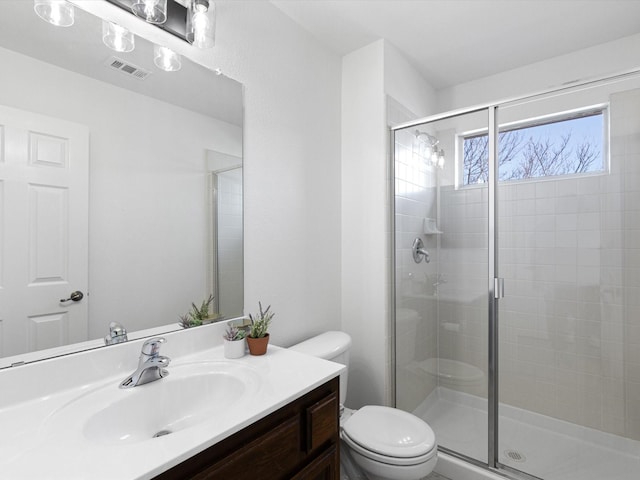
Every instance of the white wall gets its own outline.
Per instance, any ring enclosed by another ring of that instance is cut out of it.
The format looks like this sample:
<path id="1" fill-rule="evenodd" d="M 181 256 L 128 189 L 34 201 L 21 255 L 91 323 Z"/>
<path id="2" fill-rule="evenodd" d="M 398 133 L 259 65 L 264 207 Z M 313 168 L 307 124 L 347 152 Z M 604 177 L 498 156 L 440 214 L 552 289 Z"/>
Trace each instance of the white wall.
<path id="1" fill-rule="evenodd" d="M 340 159 L 340 59 L 270 3 L 262 0 L 217 2 L 216 45 L 212 50 L 196 50 L 152 27 L 133 22 L 131 16 L 97 2 L 90 7 L 136 32 L 145 31 L 147 36 L 212 69 L 219 69 L 226 75 L 245 85 L 244 157 L 245 269 L 245 313 L 257 311 L 259 301 L 271 305 L 276 315 L 270 330 L 275 343 L 286 346 L 326 330 L 340 328 L 340 204 L 341 200 Z"/>
<path id="2" fill-rule="evenodd" d="M 394 98 L 394 103 L 419 116 L 428 114 L 434 101 L 433 90 L 415 71 L 393 46 L 381 39 L 343 57 L 342 89 L 342 328 L 353 336 L 347 405 L 354 407 L 374 403 L 383 404 L 392 402 L 390 341 L 391 331 L 389 306 L 390 296 L 390 225 L 389 136 L 387 112 L 387 96 Z"/>
<path id="3" fill-rule="evenodd" d="M 271 330 L 274 343 L 286 346 L 327 329 L 340 329 L 340 208 L 341 196 L 340 143 L 340 58 L 328 50 L 270 3 L 261 1 L 221 2 L 218 6 L 216 45 L 207 62 L 245 85 L 245 116 L 244 167 L 245 181 L 245 312 L 256 312 L 259 300 L 271 305 L 276 314 Z"/>
<path id="4" fill-rule="evenodd" d="M 438 108 L 440 112 L 491 102 L 495 102 L 560 86 L 578 80 L 585 80 L 621 72 L 638 67 L 637 53 L 640 49 L 640 34 L 638 34 L 539 62 L 526 66 L 437 91 Z"/>
<path id="5" fill-rule="evenodd" d="M 343 57 L 342 97 L 342 324 L 342 328 L 353 337 L 347 404 L 353 408 L 368 403 L 384 404 L 388 365 L 388 292 L 385 280 L 388 276 L 388 230 L 386 145 L 384 80 L 384 41 L 379 41 Z"/>
<path id="6" fill-rule="evenodd" d="M 427 82 L 407 60 L 397 48 L 387 41 L 384 41 L 384 86 L 385 94 L 397 101 L 407 112 L 411 112 L 413 118 L 403 120 L 405 121 L 425 117 L 435 112 L 437 104 L 436 90 Z"/>

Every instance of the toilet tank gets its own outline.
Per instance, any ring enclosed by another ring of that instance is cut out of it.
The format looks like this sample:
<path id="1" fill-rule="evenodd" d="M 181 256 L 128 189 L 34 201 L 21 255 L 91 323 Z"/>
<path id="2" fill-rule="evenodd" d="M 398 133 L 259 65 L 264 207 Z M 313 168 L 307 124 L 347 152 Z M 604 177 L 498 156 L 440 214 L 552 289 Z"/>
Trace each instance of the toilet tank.
<path id="1" fill-rule="evenodd" d="M 346 397 L 347 388 L 349 357 L 349 352 L 351 344 L 351 338 L 347 333 L 339 331 L 329 331 L 310 338 L 302 342 L 289 347 L 289 349 L 342 364 L 346 366 L 347 370 L 340 375 L 340 404 L 344 405 Z"/>

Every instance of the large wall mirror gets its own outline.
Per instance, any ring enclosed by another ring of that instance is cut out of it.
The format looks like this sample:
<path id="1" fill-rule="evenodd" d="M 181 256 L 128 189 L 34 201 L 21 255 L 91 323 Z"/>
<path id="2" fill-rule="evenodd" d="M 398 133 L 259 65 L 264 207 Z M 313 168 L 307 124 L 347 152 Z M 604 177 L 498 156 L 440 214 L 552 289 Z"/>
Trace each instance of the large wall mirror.
<path id="1" fill-rule="evenodd" d="M 73 27 L 54 27 L 35 16 L 32 0 L 7 0 L 0 2 L 0 280 L 0 368 L 102 345 L 112 322 L 122 323 L 131 338 L 179 329 L 179 316 L 212 294 L 215 298 L 212 308 L 226 319 L 243 315 L 242 149 L 243 95 L 241 84 L 182 58 L 181 70 L 166 73 L 154 65 L 153 44 L 136 35 L 134 51 L 117 54 L 102 43 L 102 20 L 76 7 Z M 84 294 L 80 301 L 68 300 L 76 290 Z"/>

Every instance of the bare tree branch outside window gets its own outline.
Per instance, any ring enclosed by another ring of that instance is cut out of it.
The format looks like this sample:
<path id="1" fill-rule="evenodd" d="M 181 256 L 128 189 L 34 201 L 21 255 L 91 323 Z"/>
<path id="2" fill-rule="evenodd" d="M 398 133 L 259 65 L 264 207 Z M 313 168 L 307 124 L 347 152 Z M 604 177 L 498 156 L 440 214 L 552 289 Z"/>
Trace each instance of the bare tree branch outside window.
<path id="1" fill-rule="evenodd" d="M 579 130 L 579 124 L 569 125 L 573 120 L 578 120 L 585 117 L 553 123 L 554 132 L 542 134 L 538 125 L 503 131 L 498 134 L 498 166 L 499 180 L 517 180 L 551 176 L 585 173 L 603 169 L 601 140 L 585 137 L 581 141 L 575 138 L 572 126 Z M 481 134 L 464 138 L 463 152 L 464 156 L 463 185 L 488 183 L 488 135 Z M 599 112 L 600 120 L 603 113 Z"/>

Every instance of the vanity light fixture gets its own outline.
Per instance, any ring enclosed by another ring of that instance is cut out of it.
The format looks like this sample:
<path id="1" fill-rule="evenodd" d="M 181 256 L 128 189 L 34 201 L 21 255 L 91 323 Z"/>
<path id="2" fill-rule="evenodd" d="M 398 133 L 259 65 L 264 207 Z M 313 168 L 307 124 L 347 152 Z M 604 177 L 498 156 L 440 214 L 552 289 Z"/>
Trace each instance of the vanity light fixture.
<path id="1" fill-rule="evenodd" d="M 180 70 L 181 66 L 181 57 L 172 50 L 166 47 L 158 45 L 154 45 L 154 62 L 157 67 L 165 71 L 169 72 L 176 71 Z"/>
<path id="2" fill-rule="evenodd" d="M 137 16 L 152 24 L 162 24 L 166 22 L 167 18 L 167 0 L 135 0 L 131 7 L 132 12 Z"/>
<path id="3" fill-rule="evenodd" d="M 213 0 L 106 0 L 122 9 L 133 13 L 144 20 L 198 48 L 205 49 L 213 47 L 215 42 L 216 12 Z"/>
<path id="4" fill-rule="evenodd" d="M 117 52 L 130 52 L 134 50 L 135 46 L 135 38 L 134 34 L 125 28 L 109 21 L 103 20 L 102 25 L 103 34 L 102 39 L 104 44 L 108 47 Z"/>
<path id="5" fill-rule="evenodd" d="M 34 0 L 34 9 L 37 15 L 42 19 L 55 26 L 68 27 L 74 24 L 74 6 L 65 0 Z"/>
<path id="6" fill-rule="evenodd" d="M 188 0 L 187 8 L 186 29 L 186 40 L 190 43 L 198 48 L 202 49 L 213 48 L 215 41 L 215 6 L 213 1 L 205 0 Z"/>

